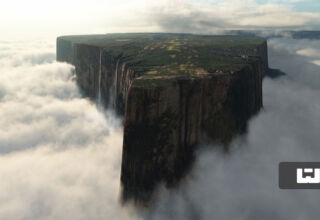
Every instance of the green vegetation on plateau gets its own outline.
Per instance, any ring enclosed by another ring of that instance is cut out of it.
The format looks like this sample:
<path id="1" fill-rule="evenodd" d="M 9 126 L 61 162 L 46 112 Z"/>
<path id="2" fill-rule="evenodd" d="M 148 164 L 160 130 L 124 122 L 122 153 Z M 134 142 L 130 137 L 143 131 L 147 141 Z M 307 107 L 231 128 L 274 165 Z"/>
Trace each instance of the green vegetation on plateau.
<path id="1" fill-rule="evenodd" d="M 267 43 L 263 38 L 244 36 L 209 36 L 185 34 L 114 34 L 87 36 L 66 36 L 57 38 L 57 60 L 71 63 L 75 66 L 77 82 L 86 95 L 94 99 L 100 96 L 103 103 L 114 108 L 124 119 L 122 162 L 121 168 L 122 198 L 124 202 L 131 200 L 140 203 L 149 202 L 159 182 L 171 187 L 178 186 L 180 182 L 187 174 L 192 166 L 199 143 L 210 141 L 227 146 L 235 136 L 245 132 L 249 118 L 260 110 L 262 106 L 262 79 L 268 70 Z"/>
<path id="2" fill-rule="evenodd" d="M 239 36 L 217 36 L 201 35 L 179 34 L 147 34 L 114 34 L 100 35 L 78 36 L 65 36 L 61 38 L 76 43 L 98 46 L 115 58 L 125 62 L 127 67 L 132 68 L 138 76 L 137 83 L 141 83 L 152 80 L 157 79 L 157 82 L 164 80 L 166 81 L 182 77 L 204 77 L 209 75 L 230 74 L 242 68 L 253 60 L 258 58 L 257 46 L 261 45 L 265 40 L 257 37 Z"/>

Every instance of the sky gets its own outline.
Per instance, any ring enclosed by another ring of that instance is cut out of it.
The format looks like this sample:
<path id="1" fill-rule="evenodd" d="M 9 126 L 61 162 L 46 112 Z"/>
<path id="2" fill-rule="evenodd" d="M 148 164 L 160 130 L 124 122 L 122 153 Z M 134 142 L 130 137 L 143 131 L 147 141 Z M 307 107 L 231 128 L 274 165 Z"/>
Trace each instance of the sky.
<path id="1" fill-rule="evenodd" d="M 1 39 L 14 39 L 18 38 L 55 36 L 66 34 L 83 34 L 121 32 L 181 32 L 216 33 L 225 29 L 259 29 L 263 28 L 276 29 L 320 29 L 320 2 L 316 0 L 204 0 L 197 1 L 193 0 L 136 0 L 132 1 L 126 0 L 95 0 L 87 1 L 83 0 L 71 1 L 59 0 L 53 1 L 31 0 L 27 1 L 19 0 L 1 0 L 0 19 Z"/>
<path id="2" fill-rule="evenodd" d="M 263 82 L 263 93 L 264 107 L 261 112 L 249 121 L 248 133 L 235 139 L 231 145 L 229 154 L 221 153 L 221 146 L 207 145 L 197 152 L 195 164 L 185 184 L 179 188 L 169 190 L 162 187 L 156 197 L 153 207 L 147 210 L 138 210 L 129 205 L 122 207 L 119 201 L 120 174 L 123 130 L 120 120 L 111 111 L 103 109 L 81 95 L 74 80 L 73 66 L 55 61 L 55 39 L 58 34 L 85 34 L 119 32 L 155 32 L 221 33 L 227 29 L 265 29 L 278 31 L 290 29 L 319 29 L 319 3 L 314 0 L 244 0 L 187 1 L 183 0 L 134 1 L 120 0 L 116 1 L 82 0 L 75 1 L 1 0 L 0 17 L 0 127 L 0 219 L 21 220 L 85 220 L 89 219 L 150 220 L 177 219 L 266 220 L 318 219 L 320 198 L 319 191 L 302 190 L 292 191 L 278 189 L 278 163 L 284 161 L 319 161 L 320 99 L 320 40 L 293 39 L 289 36 L 268 39 L 269 66 L 280 69 L 288 75 L 275 79 L 265 78 Z"/>

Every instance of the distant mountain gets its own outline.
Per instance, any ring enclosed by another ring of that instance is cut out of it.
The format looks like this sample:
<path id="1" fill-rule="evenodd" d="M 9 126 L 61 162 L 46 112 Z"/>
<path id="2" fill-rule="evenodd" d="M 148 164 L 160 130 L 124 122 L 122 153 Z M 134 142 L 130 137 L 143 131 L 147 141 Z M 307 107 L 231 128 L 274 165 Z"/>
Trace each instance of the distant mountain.
<path id="1" fill-rule="evenodd" d="M 280 37 L 278 38 L 285 37 L 291 37 L 294 39 L 320 39 L 320 31 L 264 31 L 258 30 L 254 31 L 246 30 L 234 30 L 227 32 L 228 34 L 244 36 L 262 36 L 267 38 L 271 38 Z"/>

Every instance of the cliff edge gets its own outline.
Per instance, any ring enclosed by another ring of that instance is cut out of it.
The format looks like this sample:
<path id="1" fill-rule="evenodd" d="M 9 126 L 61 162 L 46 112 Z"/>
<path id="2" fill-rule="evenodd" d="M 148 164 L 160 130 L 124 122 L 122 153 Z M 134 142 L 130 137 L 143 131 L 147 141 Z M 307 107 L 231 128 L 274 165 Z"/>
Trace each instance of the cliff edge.
<path id="1" fill-rule="evenodd" d="M 268 70 L 267 49 L 267 44 L 265 40 L 257 37 L 235 36 L 209 36 L 182 34 L 107 34 L 109 35 L 65 36 L 57 38 L 57 60 L 70 63 L 75 66 L 77 82 L 84 95 L 100 102 L 107 107 L 113 108 L 119 115 L 124 116 L 124 131 L 121 179 L 123 200 L 148 201 L 157 185 L 161 182 L 170 187 L 177 185 L 187 172 L 192 162 L 197 144 L 203 140 L 209 140 L 226 146 L 236 134 L 245 132 L 248 119 L 262 108 L 262 79 Z"/>

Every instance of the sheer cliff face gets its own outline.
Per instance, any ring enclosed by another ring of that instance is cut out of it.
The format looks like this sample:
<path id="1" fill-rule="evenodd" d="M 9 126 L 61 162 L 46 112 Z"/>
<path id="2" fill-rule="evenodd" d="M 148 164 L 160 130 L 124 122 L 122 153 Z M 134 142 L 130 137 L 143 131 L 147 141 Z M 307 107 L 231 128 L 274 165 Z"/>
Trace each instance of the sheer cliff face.
<path id="1" fill-rule="evenodd" d="M 107 107 L 115 109 L 117 113 L 123 116 L 125 111 L 125 102 L 127 98 L 129 88 L 134 77 L 134 72 L 126 67 L 126 63 L 122 62 L 121 57 L 115 57 L 109 54 L 98 46 L 95 46 L 77 43 L 58 38 L 57 41 L 57 60 L 63 62 L 67 62 L 75 66 L 76 81 L 84 96 L 88 97 L 94 101 L 98 101 L 99 86 L 100 86 L 101 104 Z M 101 71 L 101 75 L 99 80 L 99 71 Z"/>
<path id="2" fill-rule="evenodd" d="M 125 198 L 138 198 L 147 201 L 156 184 L 162 182 L 169 186 L 175 186 L 186 173 L 192 163 L 196 145 L 202 140 L 208 140 L 221 143 L 226 147 L 234 136 L 245 131 L 247 120 L 262 107 L 262 79 L 264 72 L 261 61 L 254 63 L 231 75 L 215 76 L 192 80 L 182 79 L 172 85 L 146 88 L 142 86 L 132 85 L 128 95 L 124 130 L 123 160 L 121 180 L 124 185 L 123 190 Z"/>
<path id="3" fill-rule="evenodd" d="M 57 38 L 57 61 L 64 61 L 74 64 L 76 69 L 77 82 L 85 95 L 97 100 L 99 90 L 101 94 L 101 102 L 106 106 L 114 108 L 119 114 L 124 116 L 124 136 L 121 181 L 123 188 L 122 196 L 124 200 L 146 201 L 150 199 L 155 188 L 160 182 L 168 186 L 176 186 L 188 171 L 192 163 L 197 144 L 202 140 L 218 142 L 226 146 L 234 136 L 245 131 L 247 120 L 262 107 L 262 78 L 266 73 L 268 65 L 267 54 L 267 46 L 265 40 L 252 46 L 254 55 L 235 54 L 237 64 L 244 59 L 243 63 L 231 71 L 218 70 L 214 73 L 210 73 L 205 69 L 196 69 L 196 74 L 178 75 L 172 78 L 154 77 L 142 77 L 137 67 L 138 63 L 133 63 L 122 53 L 115 53 L 96 43 L 87 44 L 80 41 L 73 41 L 69 39 Z M 230 56 L 230 50 L 210 50 L 225 56 Z"/>

